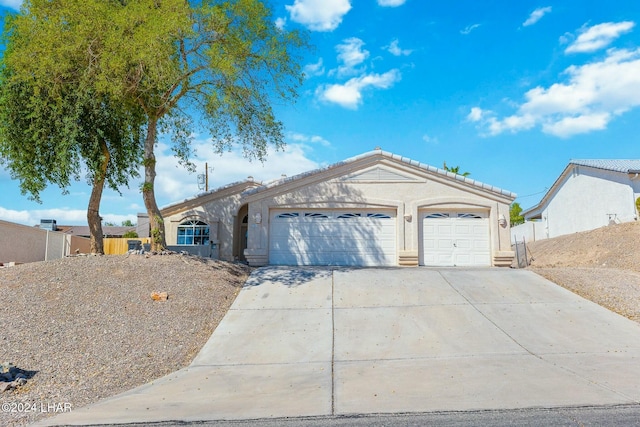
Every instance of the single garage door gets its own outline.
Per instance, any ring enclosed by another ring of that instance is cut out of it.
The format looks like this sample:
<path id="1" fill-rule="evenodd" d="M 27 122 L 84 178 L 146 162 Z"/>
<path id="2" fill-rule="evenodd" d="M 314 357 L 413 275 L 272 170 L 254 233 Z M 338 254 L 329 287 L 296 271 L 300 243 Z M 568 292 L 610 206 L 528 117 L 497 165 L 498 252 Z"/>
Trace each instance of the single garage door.
<path id="1" fill-rule="evenodd" d="M 488 214 L 481 212 L 426 212 L 421 215 L 422 221 L 422 251 L 420 263 L 427 266 L 491 266 Z"/>
<path id="2" fill-rule="evenodd" d="M 299 210 L 273 210 L 270 214 L 270 228 L 269 263 L 277 265 L 333 265 L 356 266 L 388 266 L 397 265 L 396 250 L 396 212 L 389 210 L 319 210 L 315 209 Z"/>

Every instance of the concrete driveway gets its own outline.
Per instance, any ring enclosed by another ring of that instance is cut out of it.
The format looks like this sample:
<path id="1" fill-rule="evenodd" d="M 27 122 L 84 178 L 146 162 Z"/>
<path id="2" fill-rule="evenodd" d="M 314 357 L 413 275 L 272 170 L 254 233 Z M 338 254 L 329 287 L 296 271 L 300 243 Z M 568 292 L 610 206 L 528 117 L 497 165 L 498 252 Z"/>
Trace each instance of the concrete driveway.
<path id="1" fill-rule="evenodd" d="M 640 325 L 581 298 L 528 271 L 504 269 L 428 269 L 424 268 L 350 269 L 269 267 L 256 270 L 240 293 L 233 306 L 190 367 L 123 394 L 45 421 L 42 425 L 240 419 L 381 413 L 478 410 L 542 407 L 636 404 L 640 402 Z"/>

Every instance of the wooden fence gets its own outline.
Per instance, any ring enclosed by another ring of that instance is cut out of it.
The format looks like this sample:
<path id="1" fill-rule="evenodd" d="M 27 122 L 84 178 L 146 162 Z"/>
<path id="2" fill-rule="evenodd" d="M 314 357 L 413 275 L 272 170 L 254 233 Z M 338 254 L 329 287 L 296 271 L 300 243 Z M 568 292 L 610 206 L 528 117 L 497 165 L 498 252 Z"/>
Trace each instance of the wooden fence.
<path id="1" fill-rule="evenodd" d="M 124 254 L 128 252 L 128 241 L 132 240 L 136 240 L 141 242 L 141 244 L 149 244 L 151 240 L 150 238 L 104 238 L 104 251 L 106 255 L 117 255 Z"/>

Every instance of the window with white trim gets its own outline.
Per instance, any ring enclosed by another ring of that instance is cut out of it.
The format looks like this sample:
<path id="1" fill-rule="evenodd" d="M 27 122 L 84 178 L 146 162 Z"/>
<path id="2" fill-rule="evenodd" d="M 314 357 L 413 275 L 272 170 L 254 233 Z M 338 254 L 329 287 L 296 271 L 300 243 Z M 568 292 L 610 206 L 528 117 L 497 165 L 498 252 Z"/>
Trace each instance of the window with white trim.
<path id="1" fill-rule="evenodd" d="M 204 222 L 196 220 L 188 220 L 178 225 L 177 244 L 180 245 L 205 245 L 209 244 L 209 237 L 210 233 L 209 226 Z"/>

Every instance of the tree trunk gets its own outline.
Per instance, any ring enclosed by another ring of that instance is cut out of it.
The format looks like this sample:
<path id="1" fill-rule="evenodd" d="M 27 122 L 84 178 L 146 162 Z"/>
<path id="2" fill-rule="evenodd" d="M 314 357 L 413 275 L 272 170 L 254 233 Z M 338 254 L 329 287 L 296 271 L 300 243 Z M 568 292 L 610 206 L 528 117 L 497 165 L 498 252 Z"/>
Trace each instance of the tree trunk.
<path id="1" fill-rule="evenodd" d="M 105 181 L 108 166 L 110 159 L 110 154 L 107 145 L 103 141 L 100 143 L 103 157 L 100 170 L 96 172 L 93 184 L 87 212 L 87 219 L 90 232 L 90 247 L 91 253 L 104 254 L 103 234 L 99 209 Z"/>
<path id="2" fill-rule="evenodd" d="M 144 202 L 149 218 L 151 236 L 151 251 L 161 251 L 166 248 L 165 229 L 162 216 L 156 202 L 154 185 L 156 174 L 156 161 L 154 153 L 157 129 L 157 119 L 151 117 L 148 122 L 147 133 L 144 149 L 144 158 L 143 162 L 145 169 L 145 178 L 142 190 Z"/>

